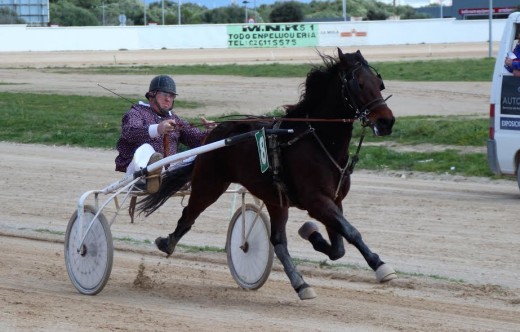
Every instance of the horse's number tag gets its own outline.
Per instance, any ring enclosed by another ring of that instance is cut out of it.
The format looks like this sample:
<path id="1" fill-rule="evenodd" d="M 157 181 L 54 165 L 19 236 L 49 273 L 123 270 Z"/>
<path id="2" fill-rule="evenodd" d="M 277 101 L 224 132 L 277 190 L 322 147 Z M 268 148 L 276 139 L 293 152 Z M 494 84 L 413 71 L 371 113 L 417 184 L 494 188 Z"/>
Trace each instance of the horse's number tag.
<path id="1" fill-rule="evenodd" d="M 257 144 L 258 152 L 259 156 L 260 166 L 261 173 L 264 173 L 269 167 L 269 163 L 267 151 L 265 132 L 265 128 L 262 128 L 262 130 L 259 130 L 256 134 L 255 132 L 255 137 Z"/>

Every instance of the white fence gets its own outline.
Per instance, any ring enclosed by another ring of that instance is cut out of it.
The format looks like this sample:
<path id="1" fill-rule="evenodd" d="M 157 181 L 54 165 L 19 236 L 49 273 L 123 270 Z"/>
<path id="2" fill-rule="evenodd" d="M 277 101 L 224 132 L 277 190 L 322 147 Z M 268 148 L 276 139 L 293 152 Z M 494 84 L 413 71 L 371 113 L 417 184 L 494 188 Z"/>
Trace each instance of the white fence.
<path id="1" fill-rule="evenodd" d="M 490 34 L 490 24 L 488 20 L 425 19 L 421 20 L 366 21 L 314 23 L 198 25 L 75 27 L 30 27 L 23 25 L 0 25 L 0 52 L 27 51 L 63 51 L 163 49 L 227 48 L 280 47 L 324 46 L 390 45 L 441 43 L 488 42 Z M 491 29 L 491 41 L 500 41 L 506 20 L 492 20 Z"/>

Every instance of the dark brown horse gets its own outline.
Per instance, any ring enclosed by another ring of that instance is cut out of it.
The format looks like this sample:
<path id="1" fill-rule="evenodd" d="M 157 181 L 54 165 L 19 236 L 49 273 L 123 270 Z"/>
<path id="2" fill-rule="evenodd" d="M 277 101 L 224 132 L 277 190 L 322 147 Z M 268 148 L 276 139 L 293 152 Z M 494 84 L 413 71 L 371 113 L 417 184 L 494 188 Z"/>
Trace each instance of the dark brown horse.
<path id="1" fill-rule="evenodd" d="M 301 299 L 315 298 L 315 293 L 299 273 L 288 251 L 286 229 L 289 207 L 293 206 L 307 211 L 310 216 L 325 225 L 330 243 L 322 237 L 314 223 L 305 223 L 299 231 L 300 235 L 311 242 L 315 250 L 322 252 L 332 260 L 340 259 L 345 253 L 343 238 L 358 249 L 376 274 L 378 281 L 387 281 L 396 277 L 394 270 L 383 262 L 364 242 L 359 231 L 348 222 L 343 215 L 342 202 L 350 188 L 349 148 L 354 121 L 359 120 L 363 126 L 369 126 L 376 136 L 390 135 L 395 119 L 380 92 L 384 87 L 381 77 L 367 62 L 359 51 L 345 54 L 338 48 L 338 58 L 321 54 L 324 64 L 314 68 L 307 75 L 304 91 L 299 102 L 286 108 L 286 115 L 278 120 L 234 121 L 222 123 L 208 135 L 207 144 L 216 141 L 239 134 L 263 128 L 293 128 L 295 133 L 290 136 L 279 136 L 276 141 L 271 141 L 271 171 L 260 173 L 258 150 L 254 139 L 238 144 L 211 151 L 197 156 L 191 175 L 191 195 L 175 230 L 165 238 L 158 238 L 155 243 L 161 251 L 171 255 L 182 236 L 188 232 L 199 215 L 222 195 L 231 183 L 239 183 L 265 203 L 270 217 L 271 227 L 270 241 L 293 287 Z M 164 176 L 160 191 L 141 202 L 140 210 L 150 214 L 179 188 L 171 183 L 179 175 L 174 172 Z"/>

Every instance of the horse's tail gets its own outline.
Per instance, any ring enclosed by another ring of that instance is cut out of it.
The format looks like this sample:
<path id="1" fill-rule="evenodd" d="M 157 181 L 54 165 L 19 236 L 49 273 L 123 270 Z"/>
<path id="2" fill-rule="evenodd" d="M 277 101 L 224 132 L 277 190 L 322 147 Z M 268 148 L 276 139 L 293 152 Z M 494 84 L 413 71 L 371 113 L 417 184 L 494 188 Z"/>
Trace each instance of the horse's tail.
<path id="1" fill-rule="evenodd" d="M 139 213 L 145 213 L 145 217 L 151 214 L 161 206 L 173 195 L 185 186 L 189 182 L 191 181 L 194 165 L 194 161 L 192 161 L 168 170 L 162 175 L 161 184 L 157 192 L 149 195 L 138 202 L 138 209 Z"/>

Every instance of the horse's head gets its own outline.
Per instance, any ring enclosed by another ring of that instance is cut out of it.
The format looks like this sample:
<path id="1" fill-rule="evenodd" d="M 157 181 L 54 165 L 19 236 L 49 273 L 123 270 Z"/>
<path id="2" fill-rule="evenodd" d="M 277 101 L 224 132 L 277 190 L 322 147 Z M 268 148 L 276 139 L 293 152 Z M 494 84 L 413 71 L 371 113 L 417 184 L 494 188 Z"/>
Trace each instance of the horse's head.
<path id="1" fill-rule="evenodd" d="M 385 87 L 382 79 L 378 72 L 372 67 L 368 63 L 364 58 L 359 50 L 354 53 L 344 53 L 338 48 L 340 78 L 342 83 L 342 91 L 345 102 L 350 111 L 355 113 L 355 118 L 359 119 L 365 125 L 371 127 L 376 136 L 382 136 L 391 134 L 395 119 L 390 109 L 383 98 L 381 92 Z"/>

